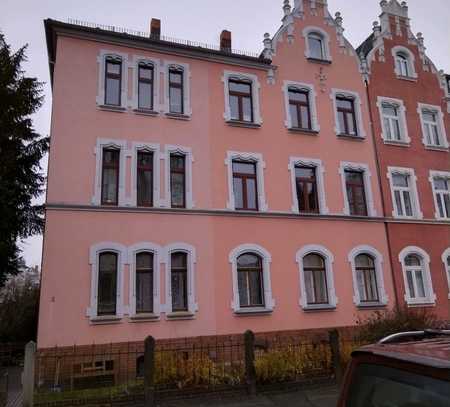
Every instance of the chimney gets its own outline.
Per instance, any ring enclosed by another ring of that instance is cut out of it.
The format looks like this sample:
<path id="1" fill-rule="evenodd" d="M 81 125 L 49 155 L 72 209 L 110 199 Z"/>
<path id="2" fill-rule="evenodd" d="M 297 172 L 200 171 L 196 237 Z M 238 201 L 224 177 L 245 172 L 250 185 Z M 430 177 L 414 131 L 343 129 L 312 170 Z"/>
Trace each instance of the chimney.
<path id="1" fill-rule="evenodd" d="M 232 46 L 231 32 L 227 30 L 223 30 L 221 33 L 220 38 L 220 50 L 222 51 L 231 52 Z"/>
<path id="2" fill-rule="evenodd" d="M 153 18 L 151 19 L 150 28 L 150 37 L 153 39 L 160 39 L 161 31 L 161 21 L 162 20 Z"/>

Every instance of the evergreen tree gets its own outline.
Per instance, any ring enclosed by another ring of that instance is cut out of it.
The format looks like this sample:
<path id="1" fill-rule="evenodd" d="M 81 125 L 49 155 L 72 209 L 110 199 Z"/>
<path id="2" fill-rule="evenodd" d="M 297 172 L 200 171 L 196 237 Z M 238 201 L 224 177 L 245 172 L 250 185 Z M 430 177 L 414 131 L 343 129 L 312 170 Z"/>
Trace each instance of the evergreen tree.
<path id="1" fill-rule="evenodd" d="M 25 76 L 21 66 L 26 59 L 26 45 L 13 54 L 4 37 L 0 32 L 0 287 L 3 285 L 8 274 L 17 274 L 20 269 L 20 250 L 18 246 L 18 240 L 43 232 L 44 220 L 43 205 L 32 205 L 32 199 L 40 196 L 44 188 L 45 177 L 41 172 L 40 161 L 49 149 L 49 137 L 42 137 L 34 131 L 31 115 L 37 111 L 43 103 L 42 84 L 35 78 L 30 78 Z"/>

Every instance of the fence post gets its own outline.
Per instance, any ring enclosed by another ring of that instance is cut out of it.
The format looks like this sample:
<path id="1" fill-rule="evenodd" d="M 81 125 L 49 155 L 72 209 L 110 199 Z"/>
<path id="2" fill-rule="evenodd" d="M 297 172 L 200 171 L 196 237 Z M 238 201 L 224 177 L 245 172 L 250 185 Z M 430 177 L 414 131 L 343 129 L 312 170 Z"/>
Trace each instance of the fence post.
<path id="1" fill-rule="evenodd" d="M 155 359 L 155 340 L 152 336 L 148 336 L 145 340 L 144 345 L 144 387 L 145 403 L 145 407 L 153 407 L 155 399 L 154 394 L 154 381 Z"/>
<path id="2" fill-rule="evenodd" d="M 245 358 L 245 378 L 247 387 L 247 391 L 249 395 L 256 395 L 256 378 L 255 359 L 254 348 L 255 338 L 254 334 L 251 330 L 247 330 L 244 334 Z"/>
<path id="3" fill-rule="evenodd" d="M 25 349 L 24 368 L 22 377 L 23 395 L 23 407 L 33 407 L 34 383 L 35 368 L 36 346 L 36 342 L 31 341 L 26 344 Z"/>
<path id="4" fill-rule="evenodd" d="M 340 385 L 342 381 L 343 375 L 343 368 L 341 359 L 340 346 L 339 333 L 337 329 L 329 331 L 329 340 L 332 358 L 332 364 L 334 371 L 336 379 L 337 384 Z"/>

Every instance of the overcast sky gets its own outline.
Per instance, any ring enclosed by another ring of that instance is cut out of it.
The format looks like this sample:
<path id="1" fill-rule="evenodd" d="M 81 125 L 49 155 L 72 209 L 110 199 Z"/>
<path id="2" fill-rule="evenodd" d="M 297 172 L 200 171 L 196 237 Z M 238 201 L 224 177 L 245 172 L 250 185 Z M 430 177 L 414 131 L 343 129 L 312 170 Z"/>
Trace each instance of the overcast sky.
<path id="1" fill-rule="evenodd" d="M 203 42 L 217 44 L 221 30 L 226 29 L 232 31 L 234 49 L 261 52 L 263 35 L 266 31 L 272 35 L 278 29 L 282 15 L 282 0 L 114 0 L 0 0 L 0 30 L 6 35 L 6 40 L 15 50 L 28 42 L 28 61 L 24 67 L 27 75 L 36 77 L 45 83 L 45 104 L 35 117 L 35 127 L 42 134 L 48 134 L 50 126 L 51 96 L 43 20 L 49 18 L 65 21 L 70 18 L 147 31 L 151 17 L 162 19 L 162 33 L 169 36 Z M 450 0 L 408 0 L 413 33 L 423 32 L 428 55 L 434 62 L 438 68 L 450 73 Z M 356 48 L 371 32 L 372 22 L 378 19 L 380 9 L 378 0 L 328 0 L 329 8 L 333 15 L 337 11 L 342 12 L 346 37 Z M 22 244 L 24 255 L 28 265 L 40 264 L 42 237 L 33 237 Z M 43 165 L 46 170 L 46 159 Z"/>

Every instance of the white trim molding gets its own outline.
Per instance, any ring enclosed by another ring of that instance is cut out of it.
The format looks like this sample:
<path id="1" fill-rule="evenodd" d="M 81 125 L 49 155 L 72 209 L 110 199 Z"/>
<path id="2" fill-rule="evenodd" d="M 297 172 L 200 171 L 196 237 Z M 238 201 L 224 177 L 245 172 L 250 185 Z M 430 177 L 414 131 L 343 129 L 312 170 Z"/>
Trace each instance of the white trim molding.
<path id="1" fill-rule="evenodd" d="M 418 75 L 415 66 L 415 57 L 413 53 L 407 48 L 398 44 L 397 46 L 392 47 L 391 52 L 393 57 L 394 63 L 394 71 L 398 78 L 410 78 L 417 79 Z M 410 75 L 406 76 L 402 75 L 398 68 L 397 63 L 397 56 L 398 52 L 404 54 L 407 58 L 408 63 L 408 67 L 410 71 Z"/>
<path id="2" fill-rule="evenodd" d="M 258 125 L 262 125 L 262 119 L 261 115 L 259 94 L 261 87 L 258 78 L 255 74 L 233 71 L 224 70 L 221 79 L 224 85 L 224 103 L 225 108 L 224 113 L 224 118 L 226 122 L 231 122 L 236 121 L 231 119 L 231 113 L 229 91 L 229 83 L 230 79 L 234 79 L 251 83 L 252 100 L 253 116 L 253 122 L 248 122 Z"/>
<path id="3" fill-rule="evenodd" d="M 146 111 L 154 113 L 159 113 L 161 109 L 160 100 L 160 67 L 161 61 L 155 58 L 140 56 L 134 56 L 132 65 L 133 73 L 132 107 L 134 111 L 138 111 L 142 110 L 139 106 L 138 95 L 139 66 L 142 63 L 153 68 L 153 91 L 152 98 L 153 104 L 152 109 L 143 109 L 144 113 Z"/>
<path id="4" fill-rule="evenodd" d="M 335 290 L 333 270 L 334 256 L 328 249 L 321 245 L 312 244 L 304 246 L 296 252 L 295 259 L 298 265 L 299 271 L 300 292 L 299 305 L 305 310 L 311 310 L 332 309 L 336 308 L 338 301 Z M 307 303 L 306 286 L 303 269 L 303 258 L 309 254 L 317 254 L 324 258 L 328 293 L 328 304 L 313 305 Z"/>
<path id="5" fill-rule="evenodd" d="M 166 313 L 167 317 L 193 317 L 198 310 L 198 305 L 196 301 L 196 296 L 195 291 L 196 281 L 195 268 L 197 259 L 196 258 L 196 248 L 189 244 L 181 242 L 176 243 L 171 243 L 163 248 L 164 254 L 162 261 L 165 263 L 165 280 L 166 294 L 165 292 L 166 303 L 161 311 Z M 171 278 L 171 254 L 175 252 L 182 252 L 187 254 L 187 270 L 188 312 L 176 312 L 172 311 L 172 301 Z"/>
<path id="6" fill-rule="evenodd" d="M 109 321 L 122 318 L 126 311 L 124 308 L 123 300 L 124 288 L 124 276 L 125 266 L 128 262 L 127 248 L 124 245 L 113 242 L 101 242 L 91 246 L 89 250 L 89 265 L 91 266 L 90 305 L 87 309 L 87 315 L 93 323 L 94 322 Z M 117 254 L 117 282 L 116 305 L 116 314 L 114 315 L 98 316 L 98 288 L 99 266 L 98 262 L 99 256 L 102 252 L 113 252 Z"/>
<path id="7" fill-rule="evenodd" d="M 284 80 L 282 89 L 284 98 L 286 119 L 285 120 L 285 126 L 289 129 L 294 128 L 292 124 L 292 118 L 290 114 L 289 101 L 289 89 L 294 88 L 298 90 L 308 92 L 309 107 L 311 124 L 311 131 L 316 132 L 320 132 L 320 126 L 318 121 L 317 104 L 317 95 L 314 88 L 314 85 L 299 82 Z"/>
<path id="8" fill-rule="evenodd" d="M 269 252 L 260 245 L 248 243 L 247 244 L 243 244 L 233 249 L 229 254 L 229 261 L 231 265 L 232 276 L 233 298 L 231 302 L 231 307 L 235 313 L 252 314 L 272 312 L 275 306 L 275 301 L 272 295 L 270 270 L 271 256 Z M 264 307 L 240 308 L 237 262 L 238 257 L 245 253 L 250 253 L 258 255 L 262 260 L 263 273 L 264 303 Z"/>
<path id="9" fill-rule="evenodd" d="M 377 101 L 377 106 L 379 110 L 380 117 L 381 131 L 382 131 L 381 136 L 383 140 L 387 144 L 410 145 L 411 140 L 409 136 L 408 131 L 406 116 L 406 109 L 403 100 L 388 97 L 378 96 Z M 383 110 L 383 104 L 395 107 L 398 111 L 398 117 L 400 136 L 400 140 L 389 139 L 386 132 Z"/>
<path id="10" fill-rule="evenodd" d="M 289 160 L 288 170 L 290 171 L 290 175 L 292 199 L 292 205 L 291 209 L 293 213 L 300 213 L 297 196 L 297 192 L 295 171 L 295 167 L 299 165 L 315 168 L 315 174 L 319 208 L 319 214 L 325 215 L 329 213 L 329 210 L 326 204 L 326 200 L 324 178 L 325 169 L 323 165 L 322 160 L 318 159 L 302 157 L 290 157 Z"/>
<path id="11" fill-rule="evenodd" d="M 337 107 L 336 99 L 338 96 L 350 99 L 353 99 L 356 119 L 357 132 L 357 136 L 352 136 L 352 137 L 361 139 L 365 139 L 366 135 L 362 113 L 362 103 L 361 98 L 358 92 L 333 88 L 331 89 L 330 98 L 333 103 L 334 114 L 335 118 L 335 128 L 334 128 L 336 136 L 344 135 L 340 129 Z"/>
<path id="12" fill-rule="evenodd" d="M 444 121 L 444 115 L 440 106 L 421 103 L 418 103 L 417 114 L 418 112 L 421 124 L 422 136 L 422 141 L 425 147 L 436 149 L 443 149 L 448 150 L 449 144 L 446 133 Z M 437 115 L 436 122 L 440 145 L 428 143 L 427 139 L 426 124 L 422 114 L 425 112 L 429 112 Z"/>
<path id="13" fill-rule="evenodd" d="M 421 210 L 419 197 L 417 187 L 417 178 L 414 169 L 410 168 L 400 167 L 396 167 L 388 166 L 387 178 L 388 178 L 390 187 L 392 203 L 393 207 L 392 214 L 393 218 L 408 219 L 414 218 L 417 219 L 423 219 L 423 214 Z M 398 213 L 395 196 L 395 192 L 393 184 L 393 175 L 395 174 L 404 175 L 408 176 L 409 189 L 413 216 L 399 215 Z"/>
<path id="14" fill-rule="evenodd" d="M 160 195 L 160 191 L 161 187 L 160 183 L 160 145 L 158 144 L 141 142 L 133 142 L 131 150 L 131 189 L 131 206 L 137 206 L 137 160 L 138 152 L 148 152 L 153 154 L 153 195 L 153 207 L 159 207 L 161 198 Z"/>
<path id="15" fill-rule="evenodd" d="M 401 265 L 404 279 L 405 289 L 405 295 L 404 297 L 406 302 L 409 306 L 420 305 L 428 305 L 430 304 L 435 305 L 436 299 L 436 294 L 434 293 L 430 270 L 430 257 L 424 250 L 419 247 L 413 246 L 408 246 L 400 251 L 398 258 Z M 410 294 L 406 271 L 405 258 L 409 255 L 415 255 L 419 257 L 422 263 L 423 279 L 425 294 L 425 298 L 422 299 L 418 298 L 412 298 Z"/>
<path id="16" fill-rule="evenodd" d="M 348 260 L 351 266 L 352 271 L 354 294 L 353 300 L 356 306 L 361 307 L 368 307 L 384 305 L 388 304 L 388 298 L 385 289 L 383 270 L 383 256 L 378 250 L 368 245 L 359 245 L 351 250 L 348 255 Z M 359 290 L 357 274 L 355 262 L 355 258 L 363 253 L 370 256 L 374 260 L 376 279 L 379 301 L 373 302 L 362 302 Z"/>
<path id="17" fill-rule="evenodd" d="M 227 167 L 228 194 L 227 209 L 231 210 L 235 210 L 235 201 L 233 183 L 233 166 L 232 164 L 234 160 L 245 162 L 255 163 L 256 165 L 257 188 L 258 200 L 258 211 L 263 212 L 268 211 L 268 206 L 266 201 L 264 185 L 264 170 L 266 165 L 263 159 L 262 154 L 258 153 L 247 152 L 227 151 L 227 155 L 225 159 L 225 164 Z"/>
<path id="18" fill-rule="evenodd" d="M 349 201 L 347 191 L 345 173 L 346 170 L 362 172 L 363 176 L 364 186 L 365 199 L 367 208 L 367 213 L 369 217 L 377 216 L 377 212 L 375 207 L 374 198 L 372 191 L 371 174 L 368 164 L 342 161 L 341 160 L 338 172 L 339 172 L 341 179 L 342 189 L 344 200 L 343 214 L 347 215 L 351 215 L 350 210 Z"/>
<path id="19" fill-rule="evenodd" d="M 170 155 L 173 154 L 185 155 L 185 201 L 187 209 L 191 209 L 195 206 L 195 202 L 193 200 L 193 165 L 194 159 L 191 148 L 178 145 L 165 145 L 164 159 L 165 161 L 164 167 L 165 191 L 165 199 L 160 201 L 160 206 L 170 208 L 171 206 L 170 172 Z"/>
<path id="20" fill-rule="evenodd" d="M 448 283 L 449 292 L 448 297 L 450 300 L 450 247 L 443 252 L 443 253 L 441 258 L 444 265 L 444 269 Z"/>
<path id="21" fill-rule="evenodd" d="M 164 84 L 164 98 L 163 111 L 168 115 L 192 117 L 191 96 L 191 84 L 190 86 L 191 77 L 190 64 L 182 63 L 175 61 L 164 60 L 163 64 Z M 171 113 L 170 110 L 169 85 L 169 70 L 172 68 L 179 70 L 183 72 L 183 113 Z"/>
<path id="22" fill-rule="evenodd" d="M 161 248 L 159 245 L 149 242 L 140 242 L 128 247 L 128 264 L 130 265 L 129 276 L 129 314 L 131 318 L 150 319 L 159 317 L 161 310 L 160 279 Z M 153 254 L 153 294 L 152 298 L 153 306 L 153 314 L 136 314 L 136 255 L 140 253 L 144 253 L 146 252 Z"/>
<path id="23" fill-rule="evenodd" d="M 443 179 L 447 180 L 450 189 L 450 172 L 430 170 L 429 173 L 429 182 L 430 182 L 433 194 L 433 198 L 435 207 L 435 218 L 441 220 L 450 220 L 450 215 L 449 213 L 449 217 L 443 216 L 440 215 L 438 200 L 437 194 L 439 193 L 436 189 L 434 181 L 436 179 Z M 444 202 L 442 198 L 442 205 L 444 205 Z M 444 213 L 446 208 L 443 207 Z M 448 190 L 448 191 L 450 195 L 450 190 Z"/>
<path id="24" fill-rule="evenodd" d="M 101 205 L 102 177 L 102 172 L 103 150 L 106 148 L 113 148 L 120 151 L 119 164 L 119 174 L 118 197 L 118 206 L 123 206 L 128 204 L 125 195 L 126 164 L 126 159 L 129 153 L 127 149 L 127 141 L 125 140 L 108 139 L 102 138 L 97 138 L 96 146 L 94 147 L 95 165 L 94 194 L 91 201 L 93 205 Z"/>
<path id="25" fill-rule="evenodd" d="M 128 106 L 128 54 L 104 49 L 101 49 L 97 57 L 98 83 L 96 101 L 97 106 L 114 109 L 125 110 Z M 105 77 L 106 59 L 108 58 L 121 61 L 121 106 L 110 106 L 105 104 Z"/>
<path id="26" fill-rule="evenodd" d="M 308 26 L 303 29 L 302 34 L 304 38 L 305 42 L 305 52 L 304 54 L 306 58 L 317 59 L 311 55 L 311 52 L 309 48 L 308 35 L 314 33 L 322 38 L 322 45 L 323 47 L 322 52 L 324 56 L 323 61 L 332 62 L 332 58 L 330 48 L 330 37 L 328 33 L 320 27 L 314 26 Z"/>

